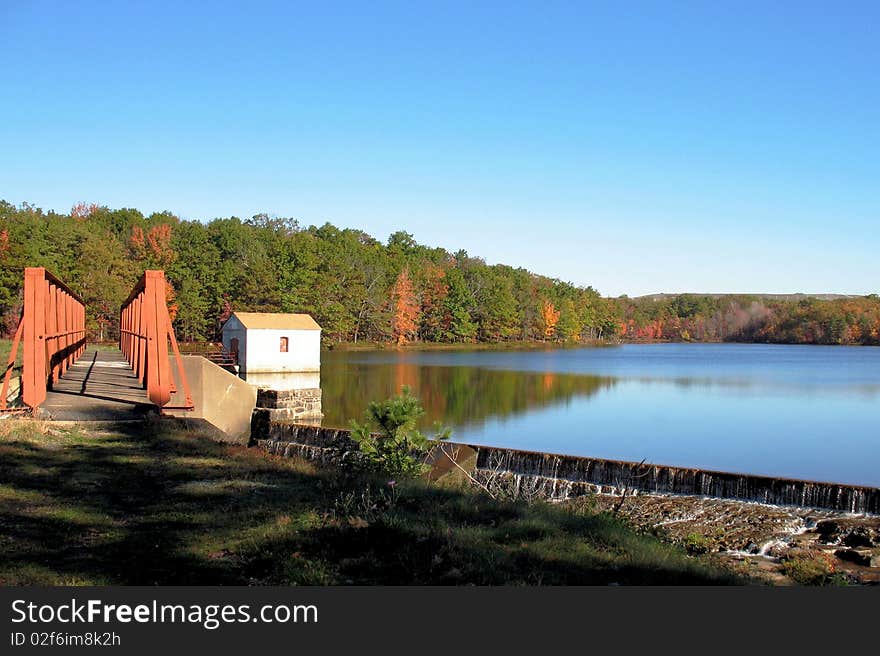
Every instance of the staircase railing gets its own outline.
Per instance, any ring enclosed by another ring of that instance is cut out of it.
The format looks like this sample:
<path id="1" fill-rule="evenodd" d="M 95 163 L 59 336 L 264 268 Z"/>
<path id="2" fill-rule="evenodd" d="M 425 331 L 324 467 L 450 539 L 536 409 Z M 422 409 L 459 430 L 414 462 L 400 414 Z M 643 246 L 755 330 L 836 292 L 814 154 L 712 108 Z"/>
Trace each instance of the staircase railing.
<path id="1" fill-rule="evenodd" d="M 200 356 L 222 367 L 235 367 L 238 363 L 236 354 L 226 349 L 222 343 L 208 342 L 183 342 L 179 344 L 181 353 L 187 355 L 195 355 Z"/>

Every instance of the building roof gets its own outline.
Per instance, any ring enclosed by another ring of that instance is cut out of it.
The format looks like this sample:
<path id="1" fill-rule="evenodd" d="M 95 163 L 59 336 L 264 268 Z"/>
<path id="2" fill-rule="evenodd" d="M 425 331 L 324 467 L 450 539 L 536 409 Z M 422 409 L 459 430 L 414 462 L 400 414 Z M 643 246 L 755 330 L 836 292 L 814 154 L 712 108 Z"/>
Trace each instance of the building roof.
<path id="1" fill-rule="evenodd" d="M 232 313 L 242 324 L 247 329 L 300 330 L 321 330 L 320 326 L 309 314 L 281 313 L 238 312 Z"/>

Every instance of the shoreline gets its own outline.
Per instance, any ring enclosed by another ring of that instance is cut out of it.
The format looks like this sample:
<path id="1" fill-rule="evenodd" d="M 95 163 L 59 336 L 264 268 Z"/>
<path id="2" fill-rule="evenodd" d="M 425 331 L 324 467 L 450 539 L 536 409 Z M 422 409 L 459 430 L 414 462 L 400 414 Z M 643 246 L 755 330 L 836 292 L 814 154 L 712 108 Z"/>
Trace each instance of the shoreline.
<path id="1" fill-rule="evenodd" d="M 322 351 L 359 352 L 365 351 L 406 352 L 454 351 L 456 352 L 570 350 L 593 348 L 614 348 L 626 345 L 655 345 L 674 344 L 699 346 L 704 345 L 782 346 L 813 347 L 841 347 L 880 348 L 880 345 L 860 344 L 834 344 L 812 343 L 728 341 L 718 340 L 670 340 L 627 339 L 615 341 L 560 342 L 525 341 L 517 342 L 412 342 L 401 345 L 391 342 L 340 342 L 322 346 Z"/>
<path id="2" fill-rule="evenodd" d="M 391 342 L 341 342 L 321 347 L 325 351 L 341 351 L 346 352 L 369 351 L 415 351 L 456 351 L 467 352 L 490 351 L 529 351 L 552 350 L 586 348 L 606 348 L 620 346 L 615 342 L 559 343 L 535 341 L 517 342 L 412 342 L 401 345 Z"/>

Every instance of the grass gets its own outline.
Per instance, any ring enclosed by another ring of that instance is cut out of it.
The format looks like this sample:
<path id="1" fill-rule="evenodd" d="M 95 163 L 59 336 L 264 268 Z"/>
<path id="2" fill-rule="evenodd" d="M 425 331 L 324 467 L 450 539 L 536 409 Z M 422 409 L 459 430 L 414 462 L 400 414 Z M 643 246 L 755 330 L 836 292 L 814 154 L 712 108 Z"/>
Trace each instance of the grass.
<path id="1" fill-rule="evenodd" d="M 0 338 L 0 360 L 4 369 L 12 347 L 13 339 Z M 118 344 L 115 342 L 100 342 L 102 343 L 89 342 L 86 348 L 93 350 L 118 350 Z M 16 362 L 17 366 L 21 366 L 22 348 L 20 345 Z"/>
<path id="2" fill-rule="evenodd" d="M 13 340 L 9 339 L 0 339 L 0 361 L 2 364 L 4 372 L 11 349 Z M 19 351 L 16 364 L 20 366 L 21 362 L 21 348 Z"/>
<path id="3" fill-rule="evenodd" d="M 60 584 L 184 585 L 353 584 L 710 584 L 739 582 L 704 558 L 688 556 L 684 550 L 633 530 L 619 518 L 591 510 L 588 503 L 576 508 L 497 501 L 457 484 L 439 485 L 419 481 L 390 487 L 382 481 L 347 483 L 303 461 L 274 457 L 257 450 L 219 444 L 201 435 L 160 422 L 88 430 L 19 419 L 0 421 L 0 583 L 5 585 Z"/>

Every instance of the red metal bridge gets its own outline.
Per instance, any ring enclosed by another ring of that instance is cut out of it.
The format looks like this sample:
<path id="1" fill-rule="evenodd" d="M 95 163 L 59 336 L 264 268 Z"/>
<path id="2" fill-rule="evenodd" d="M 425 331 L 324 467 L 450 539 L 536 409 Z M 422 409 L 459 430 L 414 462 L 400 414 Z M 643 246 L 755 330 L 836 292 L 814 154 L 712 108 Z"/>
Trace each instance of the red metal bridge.
<path id="1" fill-rule="evenodd" d="M 30 411 L 63 420 L 129 419 L 151 410 L 192 410 L 194 405 L 168 311 L 164 271 L 146 270 L 120 309 L 120 349 L 87 349 L 86 314 L 83 299 L 42 267 L 25 269 L 23 311 L 6 367 L 0 399 L 0 411 Z M 17 378 L 19 391 L 17 401 L 10 404 L 11 384 Z M 19 348 L 21 352 L 20 377 L 16 375 Z"/>

